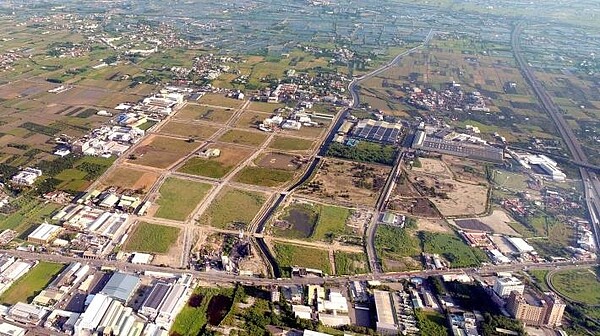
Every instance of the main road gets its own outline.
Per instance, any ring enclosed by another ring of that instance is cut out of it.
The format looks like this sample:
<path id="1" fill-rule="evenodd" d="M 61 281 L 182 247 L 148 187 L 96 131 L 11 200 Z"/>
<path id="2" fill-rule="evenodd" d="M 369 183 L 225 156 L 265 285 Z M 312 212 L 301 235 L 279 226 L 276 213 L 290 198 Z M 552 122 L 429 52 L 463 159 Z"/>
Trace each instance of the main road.
<path id="1" fill-rule="evenodd" d="M 533 90 L 536 96 L 555 125 L 574 160 L 585 165 L 589 165 L 589 161 L 578 140 L 544 86 L 540 84 L 528 64 L 523 57 L 520 42 L 520 36 L 524 28 L 524 23 L 521 21 L 514 26 L 511 36 L 511 43 L 514 55 L 518 65 L 523 75 Z M 582 178 L 586 203 L 595 237 L 597 247 L 600 248 L 600 182 L 594 170 L 580 165 L 579 170 Z"/>

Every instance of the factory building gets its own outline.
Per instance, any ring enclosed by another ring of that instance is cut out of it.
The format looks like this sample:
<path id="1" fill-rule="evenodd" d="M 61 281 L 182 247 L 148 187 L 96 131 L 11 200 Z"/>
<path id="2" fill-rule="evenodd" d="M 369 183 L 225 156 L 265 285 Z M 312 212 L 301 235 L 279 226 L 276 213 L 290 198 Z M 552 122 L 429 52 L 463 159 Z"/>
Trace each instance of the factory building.
<path id="1" fill-rule="evenodd" d="M 392 293 L 385 291 L 378 290 L 374 290 L 373 293 L 375 304 L 377 321 L 376 324 L 376 330 L 378 334 L 385 335 L 397 335 L 399 331 L 399 327 L 396 314 L 395 313 L 394 304 L 393 300 Z"/>
<path id="2" fill-rule="evenodd" d="M 16 322 L 25 324 L 38 326 L 42 321 L 48 314 L 48 310 L 44 308 L 30 304 L 18 302 L 9 309 L 7 316 L 7 318 Z"/>
<path id="3" fill-rule="evenodd" d="M 11 178 L 11 182 L 18 185 L 31 186 L 41 175 L 42 177 L 42 171 L 38 169 L 28 167 L 22 170 Z"/>
<path id="4" fill-rule="evenodd" d="M 398 142 L 402 127 L 401 124 L 382 121 L 378 121 L 370 119 L 365 119 L 359 121 L 352 131 L 352 136 L 358 138 L 381 143 L 394 144 Z"/>
<path id="5" fill-rule="evenodd" d="M 508 242 L 517 250 L 518 254 L 521 254 L 534 252 L 534 248 L 523 239 L 522 238 L 514 237 L 507 237 Z"/>
<path id="6" fill-rule="evenodd" d="M 27 240 L 29 242 L 37 244 L 47 244 L 55 238 L 62 232 L 62 228 L 60 226 L 44 223 L 38 226 L 32 233 L 28 235 Z"/>
<path id="7" fill-rule="evenodd" d="M 104 287 L 101 292 L 103 294 L 111 297 L 118 300 L 123 303 L 127 303 L 133 295 L 138 287 L 140 282 L 140 278 L 136 276 L 128 274 L 120 273 L 114 273 Z"/>

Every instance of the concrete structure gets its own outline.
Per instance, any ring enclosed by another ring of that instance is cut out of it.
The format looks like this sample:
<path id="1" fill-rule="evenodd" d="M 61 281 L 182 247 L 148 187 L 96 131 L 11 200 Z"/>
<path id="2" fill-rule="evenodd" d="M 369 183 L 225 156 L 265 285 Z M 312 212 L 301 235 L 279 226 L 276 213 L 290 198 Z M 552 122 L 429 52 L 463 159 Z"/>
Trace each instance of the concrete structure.
<path id="1" fill-rule="evenodd" d="M 525 285 L 516 277 L 511 276 L 509 277 L 499 277 L 495 280 L 493 288 L 496 294 L 501 297 L 505 297 L 509 295 L 513 292 L 516 292 L 522 295 L 525 289 Z"/>
<path id="2" fill-rule="evenodd" d="M 7 317 L 8 318 L 17 322 L 25 324 L 34 325 L 39 325 L 42 321 L 48 314 L 48 310 L 44 308 L 29 304 L 18 302 L 9 309 Z"/>
<path id="3" fill-rule="evenodd" d="M 563 173 L 558 166 L 557 162 L 544 155 L 534 155 L 528 154 L 524 155 L 511 152 L 511 156 L 517 160 L 524 168 L 528 169 L 532 169 L 536 166 L 540 172 L 555 181 L 564 181 L 566 178 L 566 174 Z"/>
<path id="4" fill-rule="evenodd" d="M 292 305 L 292 310 L 297 318 L 306 319 L 312 319 L 312 308 L 308 306 L 304 305 Z"/>
<path id="5" fill-rule="evenodd" d="M 0 323 L 0 336 L 24 336 L 26 332 L 26 329 L 7 323 L 3 322 L 4 323 Z"/>
<path id="6" fill-rule="evenodd" d="M 166 298 L 172 287 L 171 285 L 163 282 L 158 282 L 152 289 L 150 293 L 142 305 L 139 311 L 142 314 L 152 319 L 156 318 L 159 312 L 159 310 Z"/>
<path id="7" fill-rule="evenodd" d="M 128 274 L 120 273 L 114 273 L 109 280 L 100 293 L 112 297 L 126 304 L 133 295 L 137 288 L 140 282 L 140 278 L 136 276 Z"/>
<path id="8" fill-rule="evenodd" d="M 528 325 L 553 327 L 560 326 L 566 305 L 554 294 L 545 294 L 542 298 L 538 298 L 533 292 L 526 292 L 522 294 L 515 291 L 511 293 L 507 302 L 507 309 L 514 318 Z"/>
<path id="9" fill-rule="evenodd" d="M 525 241 L 524 239 L 516 237 L 508 237 L 506 238 L 511 245 L 515 247 L 519 254 L 528 253 L 534 252 L 534 248 Z"/>
<path id="10" fill-rule="evenodd" d="M 399 330 L 399 326 L 397 320 L 397 318 L 394 312 L 395 311 L 393 302 L 392 293 L 385 291 L 378 290 L 374 290 L 373 293 L 375 304 L 377 320 L 376 325 L 376 330 L 379 334 L 386 335 L 397 335 Z"/>
<path id="11" fill-rule="evenodd" d="M 39 244 L 46 244 L 58 236 L 63 229 L 60 226 L 44 223 L 38 226 L 27 238 L 27 241 L 32 243 Z"/>
<path id="12" fill-rule="evenodd" d="M 36 181 L 38 177 L 42 176 L 42 171 L 38 169 L 28 167 L 22 170 L 11 178 L 11 182 L 18 185 L 31 186 Z"/>

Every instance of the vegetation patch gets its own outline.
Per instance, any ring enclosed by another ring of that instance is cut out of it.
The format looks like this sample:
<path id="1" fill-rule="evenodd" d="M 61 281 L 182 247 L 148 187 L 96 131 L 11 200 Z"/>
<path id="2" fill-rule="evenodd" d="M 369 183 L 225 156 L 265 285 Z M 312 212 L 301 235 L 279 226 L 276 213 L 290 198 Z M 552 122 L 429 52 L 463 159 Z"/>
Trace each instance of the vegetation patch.
<path id="1" fill-rule="evenodd" d="M 338 275 L 345 275 L 364 274 L 369 272 L 369 269 L 366 255 L 359 253 L 351 253 L 336 251 L 334 254 L 336 273 Z"/>
<path id="2" fill-rule="evenodd" d="M 179 170 L 180 172 L 194 175 L 203 176 L 214 178 L 221 178 L 231 171 L 233 168 L 233 166 L 226 165 L 216 160 L 211 159 L 207 159 L 196 157 L 191 157 Z"/>
<path id="3" fill-rule="evenodd" d="M 470 247 L 455 235 L 440 233 L 436 233 L 421 231 L 419 235 L 424 252 L 432 254 L 438 254 L 440 255 L 449 262 L 451 267 L 471 267 L 478 266 L 483 262 L 489 261 L 487 257 L 483 251 L 479 249 Z"/>
<path id="4" fill-rule="evenodd" d="M 269 144 L 269 147 L 275 149 L 287 151 L 304 150 L 308 150 L 312 148 L 314 142 L 309 140 L 296 138 L 276 136 Z"/>
<path id="5" fill-rule="evenodd" d="M 230 130 L 218 139 L 219 141 L 231 143 L 247 145 L 252 146 L 258 146 L 262 144 L 266 140 L 267 136 L 263 133 L 252 132 L 239 130 Z"/>
<path id="6" fill-rule="evenodd" d="M 276 187 L 281 185 L 287 182 L 293 178 L 294 173 L 286 170 L 264 168 L 258 167 L 252 167 L 248 166 L 241 170 L 235 178 L 238 182 L 250 184 L 255 185 L 271 187 Z"/>
<path id="7" fill-rule="evenodd" d="M 412 230 L 384 225 L 378 225 L 375 237 L 375 246 L 378 257 L 383 261 L 383 268 L 387 271 L 400 271 L 419 268 L 419 264 L 417 259 L 421 251 L 418 238 L 414 234 Z"/>
<path id="8" fill-rule="evenodd" d="M 282 274 L 289 276 L 291 272 L 291 268 L 295 266 L 312 268 L 322 270 L 324 273 L 331 274 L 331 267 L 329 261 L 328 251 L 300 246 L 278 243 L 274 244 L 274 251 Z"/>
<path id="9" fill-rule="evenodd" d="M 205 196 L 211 188 L 210 184 L 201 183 L 187 180 L 172 178 L 168 178 L 161 186 L 159 190 L 160 195 L 158 202 L 159 208 L 155 215 L 157 217 L 176 220 L 185 220 L 190 213 L 194 210 L 197 205 Z"/>
<path id="10" fill-rule="evenodd" d="M 244 229 L 254 218 L 261 208 L 265 201 L 264 195 L 254 192 L 228 188 L 221 192 L 217 199 L 211 203 L 200 219 L 199 223 L 203 225 L 210 225 L 214 227 L 225 229 Z"/>
<path id="11" fill-rule="evenodd" d="M 333 141 L 328 148 L 327 155 L 329 156 L 363 162 L 372 163 L 377 163 L 387 165 L 392 165 L 396 156 L 397 152 L 396 148 L 393 146 L 374 143 L 364 141 L 360 141 L 355 147 L 348 146 Z"/>
<path id="12" fill-rule="evenodd" d="M 560 271 L 552 275 L 550 281 L 557 291 L 562 295 L 574 301 L 588 305 L 600 305 L 600 283 L 598 280 L 598 269 L 578 269 L 576 270 L 568 270 Z"/>
<path id="13" fill-rule="evenodd" d="M 177 240 L 180 232 L 180 228 L 142 222 L 138 224 L 130 235 L 124 247 L 125 250 L 130 251 L 163 254 L 168 252 L 170 248 Z"/>
<path id="14" fill-rule="evenodd" d="M 18 302 L 31 302 L 35 296 L 51 282 L 55 276 L 60 273 L 64 266 L 63 264 L 40 261 L 37 265 L 30 269 L 30 271 L 16 281 L 0 296 L 0 300 L 3 304 L 12 305 Z"/>

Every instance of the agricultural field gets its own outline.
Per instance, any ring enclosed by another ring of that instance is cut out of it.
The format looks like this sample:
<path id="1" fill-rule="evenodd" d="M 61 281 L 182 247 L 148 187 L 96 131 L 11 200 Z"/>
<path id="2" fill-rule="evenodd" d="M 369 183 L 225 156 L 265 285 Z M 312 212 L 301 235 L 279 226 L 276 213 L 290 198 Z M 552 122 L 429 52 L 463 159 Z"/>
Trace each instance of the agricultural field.
<path id="1" fill-rule="evenodd" d="M 334 254 L 336 273 L 338 275 L 346 275 L 365 274 L 369 272 L 369 268 L 366 255 L 359 253 L 351 253 L 336 251 Z"/>
<path id="2" fill-rule="evenodd" d="M 160 195 L 157 201 L 159 207 L 154 216 L 161 218 L 184 221 L 187 218 L 205 196 L 212 187 L 210 184 L 201 183 L 187 180 L 172 178 L 167 178 L 158 191 Z M 181 201 L 185 198 L 185 202 Z"/>
<path id="3" fill-rule="evenodd" d="M 51 203 L 46 204 L 38 199 L 27 196 L 22 196 L 12 203 L 19 208 L 18 210 L 8 215 L 0 215 L 0 230 L 13 229 L 19 234 L 18 238 L 24 240 L 25 240 L 34 226 L 45 221 L 51 222 L 51 217 L 62 205 Z"/>
<path id="4" fill-rule="evenodd" d="M 63 264 L 52 263 L 43 261 L 39 261 L 30 271 L 13 283 L 0 297 L 0 302 L 7 305 L 12 305 L 18 302 L 31 302 L 35 296 L 51 282 L 61 271 L 64 267 Z"/>
<path id="5" fill-rule="evenodd" d="M 121 191 L 135 191 L 141 194 L 147 193 L 152 186 L 157 180 L 159 176 L 158 173 L 140 170 L 123 166 L 117 167 L 107 176 L 100 182 L 103 187 L 116 187 Z"/>
<path id="6" fill-rule="evenodd" d="M 205 105 L 225 107 L 230 108 L 237 108 L 241 107 L 244 102 L 243 100 L 234 99 L 226 97 L 221 94 L 215 94 L 209 93 L 200 98 L 198 102 Z"/>
<path id="7" fill-rule="evenodd" d="M 274 252 L 280 268 L 283 274 L 289 274 L 293 266 L 313 268 L 321 270 L 327 274 L 331 274 L 331 266 L 329 260 L 328 251 L 294 245 L 279 243 L 274 243 Z"/>
<path id="8" fill-rule="evenodd" d="M 264 133 L 253 132 L 238 130 L 229 130 L 218 139 L 218 141 L 237 144 L 257 147 L 261 145 L 267 139 L 267 135 Z"/>
<path id="9" fill-rule="evenodd" d="M 314 141 L 303 139 L 290 137 L 276 136 L 269 144 L 269 148 L 286 151 L 306 151 L 311 149 L 314 145 Z"/>
<path id="10" fill-rule="evenodd" d="M 245 147 L 226 144 L 213 144 L 205 149 L 209 149 L 218 148 L 221 152 L 218 157 L 205 158 L 194 156 L 189 159 L 178 171 L 183 173 L 214 178 L 221 178 L 228 174 L 234 167 L 247 159 L 253 152 L 253 150 Z"/>
<path id="11" fill-rule="evenodd" d="M 129 236 L 128 241 L 123 245 L 124 250 L 134 252 L 141 252 L 159 254 L 166 254 L 174 243 L 175 244 L 179 236 L 181 230 L 179 228 L 175 227 L 140 222 L 135 227 Z"/>
<path id="12" fill-rule="evenodd" d="M 350 233 L 346 226 L 346 223 L 350 215 L 350 209 L 330 205 L 318 204 L 314 204 L 306 202 L 295 202 L 282 209 L 272 226 L 273 233 L 277 236 L 289 238 L 318 240 L 325 241 L 332 241 L 336 238 Z"/>
<path id="13" fill-rule="evenodd" d="M 555 288 L 559 293 L 572 300 L 583 304 L 592 306 L 596 305 L 600 305 L 600 282 L 598 279 L 598 269 L 590 268 L 585 269 L 569 270 L 564 270 L 558 271 L 552 275 L 550 281 Z"/>
<path id="14" fill-rule="evenodd" d="M 185 137 L 193 139 L 204 140 L 208 138 L 214 134 L 218 131 L 218 127 L 213 127 L 206 125 L 174 120 L 170 121 L 160 128 L 160 133 L 165 134 L 178 136 Z"/>
<path id="15" fill-rule="evenodd" d="M 298 170 L 302 165 L 301 161 L 302 157 L 282 153 L 270 152 L 264 154 L 255 160 L 255 164 L 259 167 L 271 169 L 283 170 L 292 171 Z"/>
<path id="16" fill-rule="evenodd" d="M 209 122 L 217 124 L 225 124 L 230 120 L 234 113 L 232 109 L 227 108 L 223 108 L 211 106 L 206 106 L 194 104 L 188 104 L 174 115 L 174 119 L 177 121 L 202 121 Z"/>
<path id="17" fill-rule="evenodd" d="M 247 166 L 240 171 L 235 177 L 235 181 L 247 184 L 270 187 L 277 187 L 289 182 L 293 178 L 295 174 L 287 170 L 272 169 L 266 168 Z"/>
<path id="18" fill-rule="evenodd" d="M 143 140 L 143 141 L 140 145 L 136 147 L 134 153 L 130 155 L 127 162 L 135 164 L 147 166 L 164 169 L 171 166 L 188 154 L 194 151 L 198 146 L 198 144 L 185 141 L 180 139 L 176 139 L 160 136 L 152 135 Z"/>
<path id="19" fill-rule="evenodd" d="M 375 237 L 375 246 L 378 258 L 382 260 L 382 266 L 385 271 L 404 271 L 420 268 L 419 256 L 421 252 L 419 241 L 414 230 L 384 225 L 378 225 Z"/>
<path id="20" fill-rule="evenodd" d="M 299 189 L 299 193 L 311 197 L 315 197 L 340 204 L 357 205 L 374 206 L 390 171 L 389 167 L 377 165 L 351 162 L 334 159 L 326 159 L 321 165 L 312 179 L 306 183 Z"/>
<path id="21" fill-rule="evenodd" d="M 258 127 L 265 119 L 270 117 L 272 114 L 245 110 L 241 115 L 235 125 L 239 128 L 249 128 L 258 129 Z"/>
<path id="22" fill-rule="evenodd" d="M 435 233 L 420 231 L 419 236 L 424 253 L 434 254 L 438 254 L 448 261 L 451 267 L 471 267 L 478 266 L 483 262 L 487 262 L 488 260 L 486 253 L 479 249 L 470 247 L 454 234 Z"/>
<path id="23" fill-rule="evenodd" d="M 266 113 L 270 114 L 281 108 L 285 106 L 284 104 L 278 103 L 268 103 L 262 102 L 252 101 L 248 107 L 247 106 L 247 110 Z"/>
<path id="24" fill-rule="evenodd" d="M 246 229 L 260 210 L 266 199 L 264 194 L 244 190 L 229 188 L 225 188 L 216 198 L 202 215 L 199 220 L 199 224 L 204 225 L 208 225 L 222 229 Z M 245 211 L 238 211 L 243 208 Z"/>

